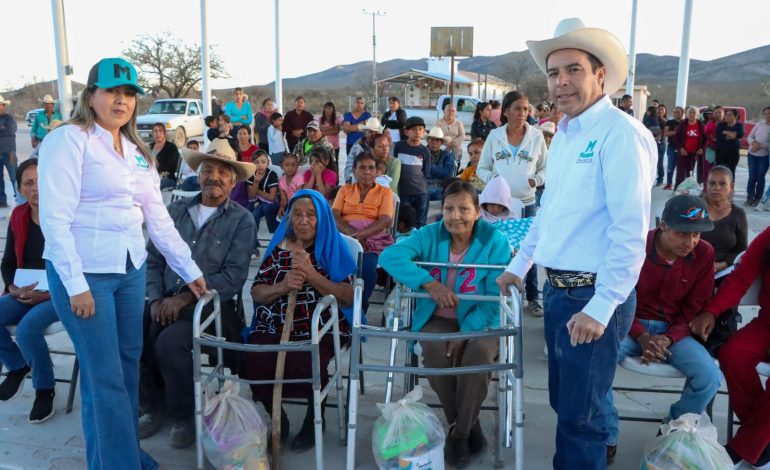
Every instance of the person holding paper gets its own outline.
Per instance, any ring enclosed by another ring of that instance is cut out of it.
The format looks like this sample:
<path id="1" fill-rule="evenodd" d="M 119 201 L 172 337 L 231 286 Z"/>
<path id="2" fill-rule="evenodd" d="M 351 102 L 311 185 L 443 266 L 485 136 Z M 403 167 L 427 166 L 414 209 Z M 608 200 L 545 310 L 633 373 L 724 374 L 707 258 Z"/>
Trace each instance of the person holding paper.
<path id="1" fill-rule="evenodd" d="M 0 270 L 5 286 L 4 292 L 0 299 L 0 362 L 7 370 L 7 376 L 0 386 L 0 400 L 7 401 L 20 395 L 23 389 L 24 379 L 31 374 L 36 396 L 28 419 L 30 423 L 41 423 L 51 418 L 56 413 L 53 405 L 55 381 L 50 354 L 42 332 L 58 319 L 48 292 L 37 290 L 38 282 L 27 283 L 20 281 L 16 271 L 25 270 L 32 275 L 36 270 L 39 276 L 44 276 L 44 262 L 43 257 L 44 239 L 39 223 L 37 159 L 33 158 L 21 163 L 17 172 L 18 189 L 27 202 L 13 209 L 8 227 L 5 250 L 0 265 Z M 4 326 L 16 324 L 15 342 Z"/>

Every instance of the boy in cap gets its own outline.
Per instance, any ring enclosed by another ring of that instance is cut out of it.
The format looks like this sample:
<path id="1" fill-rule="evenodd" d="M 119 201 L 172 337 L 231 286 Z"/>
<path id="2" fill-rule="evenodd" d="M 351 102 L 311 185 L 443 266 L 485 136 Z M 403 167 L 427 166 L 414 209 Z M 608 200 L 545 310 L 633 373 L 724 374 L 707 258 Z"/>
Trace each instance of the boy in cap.
<path id="1" fill-rule="evenodd" d="M 689 195 L 679 195 L 669 200 L 665 207 L 660 225 L 648 233 L 645 258 L 636 287 L 636 309 L 630 332 L 621 343 L 618 359 L 619 363 L 629 356 L 641 357 L 642 363 L 659 362 L 668 363 L 688 377 L 680 400 L 671 405 L 667 420 L 676 419 L 684 413 L 701 414 L 717 392 L 721 381 L 721 373 L 713 358 L 700 341 L 707 339 L 703 326 L 712 314 L 702 312 L 714 290 L 714 249 L 708 242 L 700 239 L 701 232 L 711 231 L 715 225 L 709 219 L 705 202 L 700 198 Z M 608 461 L 613 459 L 617 448 L 619 428 L 618 417 L 611 391 L 607 394 Z"/>
<path id="2" fill-rule="evenodd" d="M 557 413 L 556 450 L 552 465 L 559 470 L 600 470 L 606 468 L 608 432 L 606 428 L 605 401 L 615 375 L 619 344 L 629 331 L 635 310 L 634 288 L 645 257 L 645 242 L 649 224 L 652 181 L 657 155 L 657 146 L 651 134 L 640 122 L 613 106 L 609 96 L 620 89 L 626 78 L 628 66 L 627 54 L 619 40 L 608 31 L 586 27 L 577 17 L 560 21 L 553 39 L 527 42 L 534 61 L 546 76 L 551 97 L 565 116 L 561 119 L 548 154 L 549 191 L 543 193 L 542 206 L 517 255 L 497 281 L 504 292 L 511 285 L 521 286 L 523 277 L 534 263 L 544 267 L 548 278 L 543 291 L 545 311 L 545 337 L 548 351 L 550 405 Z"/>
<path id="3" fill-rule="evenodd" d="M 418 228 L 426 225 L 428 208 L 428 196 L 427 179 L 430 174 L 431 160 L 430 153 L 427 147 L 422 144 L 421 140 L 425 132 L 425 124 L 422 118 L 414 116 L 407 119 L 405 126 L 406 140 L 398 141 L 394 147 L 394 154 L 401 162 L 401 176 L 398 189 L 402 204 L 414 207 Z"/>

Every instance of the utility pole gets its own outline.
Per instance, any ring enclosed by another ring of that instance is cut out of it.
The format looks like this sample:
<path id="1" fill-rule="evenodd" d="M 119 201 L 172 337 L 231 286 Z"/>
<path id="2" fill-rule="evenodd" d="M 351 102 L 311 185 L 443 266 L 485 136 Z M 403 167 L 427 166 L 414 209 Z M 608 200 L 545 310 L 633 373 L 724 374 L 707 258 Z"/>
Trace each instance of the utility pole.
<path id="1" fill-rule="evenodd" d="M 57 82 L 59 98 L 59 108 L 62 119 L 66 121 L 70 118 L 72 110 L 72 89 L 70 76 L 74 72 L 69 62 L 66 29 L 64 14 L 63 0 L 51 0 L 57 67 Z"/>
<path id="2" fill-rule="evenodd" d="M 626 94 L 633 96 L 634 94 L 635 77 L 636 57 L 636 48 L 638 0 L 632 0 L 631 31 L 630 35 L 629 66 L 626 84 Z M 611 94 L 618 90 L 609 90 L 608 93 Z"/>
<path id="3" fill-rule="evenodd" d="M 679 62 L 678 75 L 675 104 L 684 108 L 686 106 L 689 75 L 689 65 L 691 24 L 693 5 L 693 0 L 685 0 L 685 5 L 684 18 L 682 32 L 681 50 Z"/>
<path id="4" fill-rule="evenodd" d="M 379 116 L 378 91 L 376 81 L 376 16 L 385 16 L 387 12 L 373 11 L 368 11 L 365 9 L 363 9 L 363 15 L 372 15 L 372 28 L 373 34 L 372 38 L 373 52 L 373 73 L 372 77 L 374 90 L 374 99 L 373 108 L 375 116 Z"/>

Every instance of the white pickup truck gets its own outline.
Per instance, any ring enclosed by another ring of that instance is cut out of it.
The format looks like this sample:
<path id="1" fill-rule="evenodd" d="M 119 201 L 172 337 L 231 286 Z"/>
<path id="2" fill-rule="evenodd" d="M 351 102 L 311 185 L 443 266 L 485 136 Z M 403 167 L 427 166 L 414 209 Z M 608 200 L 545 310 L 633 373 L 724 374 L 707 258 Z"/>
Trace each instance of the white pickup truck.
<path id="1" fill-rule="evenodd" d="M 177 145 L 180 149 L 184 147 L 189 137 L 195 137 L 204 135 L 203 105 L 200 99 L 175 98 L 173 99 L 161 99 L 154 102 L 146 114 L 137 117 L 137 128 L 143 141 L 148 143 L 152 142 L 152 128 L 154 124 L 159 122 L 165 125 L 167 132 L 167 139 Z"/>
<path id="2" fill-rule="evenodd" d="M 454 95 L 454 104 L 456 111 L 456 119 L 459 119 L 463 124 L 467 135 L 470 133 L 476 107 L 480 100 L 474 97 L 461 95 Z M 450 95 L 441 95 L 437 101 L 437 105 L 433 108 L 404 108 L 408 118 L 414 116 L 422 117 L 425 122 L 428 129 L 432 128 L 434 122 L 443 117 L 443 109 L 445 105 L 449 103 Z"/>

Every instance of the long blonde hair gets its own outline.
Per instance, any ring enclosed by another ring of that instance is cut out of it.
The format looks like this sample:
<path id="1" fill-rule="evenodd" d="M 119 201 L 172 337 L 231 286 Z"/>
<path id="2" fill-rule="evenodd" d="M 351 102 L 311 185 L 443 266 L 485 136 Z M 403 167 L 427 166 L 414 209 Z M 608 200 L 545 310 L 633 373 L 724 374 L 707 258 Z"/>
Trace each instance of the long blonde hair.
<path id="1" fill-rule="evenodd" d="M 69 124 L 76 125 L 85 130 L 90 129 L 96 122 L 96 117 L 94 111 L 88 103 L 89 99 L 93 95 L 96 88 L 95 85 L 82 90 L 74 110 L 70 119 L 64 124 Z M 120 128 L 120 132 L 128 138 L 137 148 L 151 165 L 156 165 L 155 158 L 147 145 L 146 146 L 139 136 L 136 126 L 138 107 L 135 107 L 134 111 L 128 122 Z"/>

